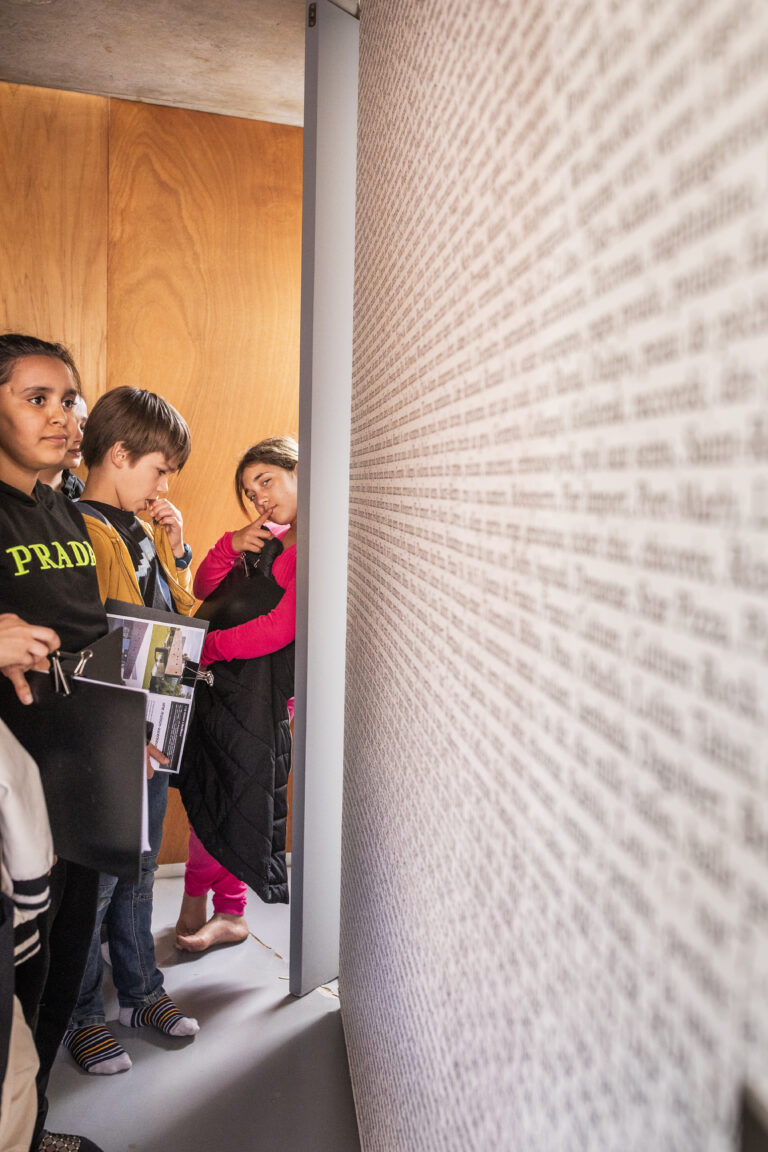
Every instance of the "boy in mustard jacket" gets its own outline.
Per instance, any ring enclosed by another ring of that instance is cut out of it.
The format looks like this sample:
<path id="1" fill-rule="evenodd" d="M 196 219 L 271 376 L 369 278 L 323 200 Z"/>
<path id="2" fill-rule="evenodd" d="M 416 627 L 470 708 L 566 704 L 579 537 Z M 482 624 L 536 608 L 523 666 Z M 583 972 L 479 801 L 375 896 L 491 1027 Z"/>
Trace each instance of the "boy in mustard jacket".
<path id="1" fill-rule="evenodd" d="M 88 418 L 81 451 L 90 472 L 79 504 L 92 542 L 101 597 L 189 615 L 194 604 L 189 567 L 192 553 L 184 541 L 182 515 L 167 498 L 168 478 L 184 466 L 190 451 L 190 431 L 180 414 L 160 396 L 137 388 L 119 387 L 101 396 Z M 100 876 L 96 925 L 78 1001 L 63 1042 L 83 1070 L 96 1074 L 111 1074 L 131 1068 L 131 1058 L 106 1027 L 102 988 L 101 924 L 105 921 L 121 1024 L 131 1027 L 150 1025 L 173 1037 L 191 1037 L 200 1029 L 197 1021 L 182 1014 L 165 993 L 162 974 L 156 965 L 151 924 L 153 883 L 168 795 L 168 773 L 156 771 L 148 781 L 149 851 L 142 854 L 141 879 L 135 885 L 104 874 Z"/>

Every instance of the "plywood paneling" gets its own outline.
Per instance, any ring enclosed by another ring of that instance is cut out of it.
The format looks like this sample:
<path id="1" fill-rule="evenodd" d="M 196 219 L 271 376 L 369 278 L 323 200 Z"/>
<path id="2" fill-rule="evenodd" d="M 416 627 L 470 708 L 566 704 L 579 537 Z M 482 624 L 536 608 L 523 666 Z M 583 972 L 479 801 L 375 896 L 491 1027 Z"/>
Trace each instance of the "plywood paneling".
<path id="1" fill-rule="evenodd" d="M 168 804 L 164 821 L 163 838 L 160 852 L 158 856 L 158 862 L 162 864 L 183 862 L 187 860 L 189 832 L 189 824 L 179 791 L 175 788 L 171 787 L 168 794 Z"/>
<path id="2" fill-rule="evenodd" d="M 184 512 L 186 534 L 198 560 L 223 531 L 244 522 L 233 495 L 232 478 L 237 458 L 249 444 L 269 434 L 297 433 L 301 208 L 301 129 L 19 85 L 0 84 L 0 141 L 6 162 L 0 167 L 0 251 L 3 267 L 0 329 L 24 331 L 69 344 L 75 356 L 91 403 L 109 387 L 131 383 L 164 394 L 186 416 L 193 433 L 193 454 L 183 473 L 172 482 L 171 496 Z M 186 856 L 186 821 L 175 793 L 169 811 L 162 860 L 180 860 Z"/>
<path id="3" fill-rule="evenodd" d="M 272 434 L 297 433 L 301 214 L 301 130 L 272 124 L 112 100 L 110 132 L 109 342 L 108 387 L 131 383 L 160 393 L 179 409 L 191 425 L 193 453 L 183 472 L 172 481 L 171 497 L 184 513 L 186 535 L 198 560 L 224 531 L 245 522 L 233 494 L 233 474 L 239 456 L 251 443 Z M 173 801 L 168 809 L 161 863 L 186 858 L 186 822 L 180 805 Z"/>
<path id="4" fill-rule="evenodd" d="M 0 84 L 0 134 L 3 162 L 0 166 L 0 249 L 4 285 L 0 301 L 0 331 L 21 331 L 68 344 L 74 354 L 89 398 L 103 390 L 106 372 L 107 264 L 107 161 L 108 101 L 104 98 L 18 85 Z"/>
<path id="5" fill-rule="evenodd" d="M 300 259 L 301 130 L 273 124 L 112 100 L 110 136 L 109 387 L 132 383 L 161 393 L 185 415 L 193 434 L 193 454 L 183 473 L 172 482 L 171 497 L 184 513 L 186 534 L 198 559 L 223 531 L 244 522 L 234 500 L 232 483 L 235 464 L 246 446 L 267 435 L 297 432 Z"/>

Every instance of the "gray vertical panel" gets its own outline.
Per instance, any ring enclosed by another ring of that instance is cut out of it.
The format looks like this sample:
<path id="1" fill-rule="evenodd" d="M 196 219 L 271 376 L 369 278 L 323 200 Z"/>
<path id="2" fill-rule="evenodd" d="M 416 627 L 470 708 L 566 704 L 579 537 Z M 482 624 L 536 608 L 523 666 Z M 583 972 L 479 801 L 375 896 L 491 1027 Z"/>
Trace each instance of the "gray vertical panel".
<path id="1" fill-rule="evenodd" d="M 307 28 L 305 102 L 298 560 L 296 651 L 296 735 L 294 764 L 290 992 L 299 996 L 338 974 L 340 862 L 346 613 L 346 575 L 349 461 L 357 108 L 358 21 L 326 0 L 318 0 L 315 26 Z"/>

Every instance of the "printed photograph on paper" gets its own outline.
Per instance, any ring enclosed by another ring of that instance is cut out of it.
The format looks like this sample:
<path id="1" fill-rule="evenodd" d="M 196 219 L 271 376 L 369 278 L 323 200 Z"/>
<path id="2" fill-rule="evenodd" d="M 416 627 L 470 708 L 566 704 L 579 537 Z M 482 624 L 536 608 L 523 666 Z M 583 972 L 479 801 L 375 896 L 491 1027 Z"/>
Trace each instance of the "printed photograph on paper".
<path id="1" fill-rule="evenodd" d="M 152 730 L 147 739 L 169 757 L 168 766 L 160 766 L 160 770 L 178 772 L 191 713 L 195 688 L 200 670 L 200 659 L 207 628 L 206 621 L 120 602 L 107 601 L 107 617 L 110 630 L 122 628 L 122 674 L 125 686 L 147 690 L 147 721 Z"/>

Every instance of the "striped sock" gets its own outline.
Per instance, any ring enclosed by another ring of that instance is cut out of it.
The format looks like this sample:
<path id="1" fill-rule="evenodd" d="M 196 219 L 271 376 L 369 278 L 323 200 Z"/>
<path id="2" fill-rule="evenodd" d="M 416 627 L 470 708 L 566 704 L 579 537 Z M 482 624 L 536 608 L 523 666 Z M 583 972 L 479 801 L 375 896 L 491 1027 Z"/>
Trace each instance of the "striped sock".
<path id="1" fill-rule="evenodd" d="M 79 1066 L 89 1073 L 99 1075 L 110 1075 L 127 1070 L 133 1065 L 130 1057 L 103 1024 L 97 1024 L 77 1029 L 68 1029 L 62 1040 L 62 1045 L 68 1049 Z"/>
<path id="2" fill-rule="evenodd" d="M 178 1037 L 191 1036 L 199 1032 L 199 1023 L 193 1018 L 185 1016 L 165 993 L 158 1001 L 142 1008 L 121 1008 L 119 1012 L 119 1020 L 121 1024 L 134 1028 L 151 1025 L 165 1034 Z"/>

